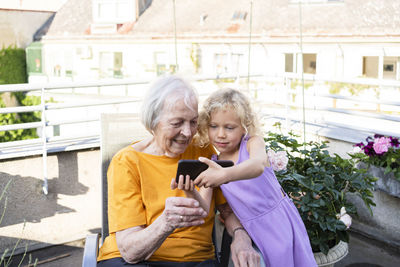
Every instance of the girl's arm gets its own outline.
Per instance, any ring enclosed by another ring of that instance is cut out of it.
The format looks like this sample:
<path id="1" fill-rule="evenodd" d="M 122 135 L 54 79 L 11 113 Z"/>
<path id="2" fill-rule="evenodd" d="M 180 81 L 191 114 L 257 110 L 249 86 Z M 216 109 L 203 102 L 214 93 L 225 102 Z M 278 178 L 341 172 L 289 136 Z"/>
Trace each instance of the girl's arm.
<path id="1" fill-rule="evenodd" d="M 188 175 L 186 176 L 185 183 L 183 183 L 183 176 L 182 174 L 179 178 L 179 182 L 177 184 L 175 179 L 172 179 L 171 184 L 171 189 L 175 189 L 177 188 L 183 190 L 188 198 L 192 198 L 198 201 L 200 205 L 206 212 L 208 215 L 210 207 L 212 198 L 213 190 L 212 188 L 208 188 L 202 187 L 197 191 L 193 182 Z"/>
<path id="2" fill-rule="evenodd" d="M 232 167 L 224 168 L 221 167 L 217 164 L 208 159 L 204 158 L 199 158 L 199 160 L 209 165 L 208 169 L 200 174 L 195 180 L 194 182 L 197 186 L 202 187 L 215 187 L 228 182 L 233 181 L 252 178 L 260 176 L 268 165 L 267 155 L 265 149 L 265 144 L 263 138 L 259 136 L 253 136 L 248 140 L 247 145 L 247 149 L 249 153 L 249 159 L 242 162 Z"/>

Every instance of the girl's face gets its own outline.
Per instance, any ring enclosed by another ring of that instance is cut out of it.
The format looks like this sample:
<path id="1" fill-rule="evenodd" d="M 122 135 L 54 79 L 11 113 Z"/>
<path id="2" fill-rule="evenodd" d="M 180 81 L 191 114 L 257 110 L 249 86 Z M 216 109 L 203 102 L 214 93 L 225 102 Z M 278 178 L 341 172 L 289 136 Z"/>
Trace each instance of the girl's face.
<path id="1" fill-rule="evenodd" d="M 208 126 L 208 135 L 210 141 L 220 153 L 230 154 L 234 153 L 239 149 L 240 143 L 242 137 L 246 132 L 244 128 L 242 127 L 240 118 L 232 108 L 223 109 L 212 111 L 210 118 L 210 122 Z"/>

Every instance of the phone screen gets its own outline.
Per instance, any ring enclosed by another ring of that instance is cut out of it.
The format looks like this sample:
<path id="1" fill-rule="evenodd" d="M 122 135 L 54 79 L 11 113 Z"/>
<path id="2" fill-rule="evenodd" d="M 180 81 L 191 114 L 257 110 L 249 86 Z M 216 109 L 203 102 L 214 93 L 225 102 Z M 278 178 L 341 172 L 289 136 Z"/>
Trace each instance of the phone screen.
<path id="1" fill-rule="evenodd" d="M 201 172 L 205 171 L 208 167 L 208 165 L 198 160 L 180 160 L 178 163 L 178 167 L 176 177 L 176 182 L 178 182 L 179 178 L 180 175 L 184 175 L 184 178 L 186 175 L 190 175 L 191 180 L 194 180 Z M 216 163 L 223 167 L 229 167 L 234 165 L 233 161 L 227 160 L 217 160 Z"/>

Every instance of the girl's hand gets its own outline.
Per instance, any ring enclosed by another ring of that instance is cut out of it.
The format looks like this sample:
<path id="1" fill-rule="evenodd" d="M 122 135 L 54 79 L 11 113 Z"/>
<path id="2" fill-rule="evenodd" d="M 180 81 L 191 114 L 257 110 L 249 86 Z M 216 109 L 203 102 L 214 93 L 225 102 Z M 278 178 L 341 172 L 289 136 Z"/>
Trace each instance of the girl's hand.
<path id="1" fill-rule="evenodd" d="M 205 163 L 209 166 L 207 170 L 203 171 L 194 181 L 194 184 L 200 187 L 204 186 L 205 188 L 212 187 L 216 187 L 227 182 L 227 178 L 226 171 L 229 168 L 224 168 L 215 162 L 209 159 L 203 157 L 199 157 L 199 161 Z"/>

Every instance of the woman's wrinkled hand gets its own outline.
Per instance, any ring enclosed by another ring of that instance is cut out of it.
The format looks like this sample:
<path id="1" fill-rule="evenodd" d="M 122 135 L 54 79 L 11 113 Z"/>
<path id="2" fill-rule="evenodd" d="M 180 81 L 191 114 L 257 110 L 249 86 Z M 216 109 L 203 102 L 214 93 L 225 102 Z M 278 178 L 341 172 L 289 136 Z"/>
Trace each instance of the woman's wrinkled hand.
<path id="1" fill-rule="evenodd" d="M 247 267 L 260 266 L 260 256 L 255 250 L 252 246 L 252 243 L 246 231 L 237 231 L 234 237 L 231 245 L 232 259 L 235 267 Z"/>
<path id="2" fill-rule="evenodd" d="M 199 161 L 200 161 L 208 165 L 208 169 L 204 171 L 194 180 L 194 184 L 200 187 L 204 186 L 206 188 L 211 187 L 215 187 L 220 186 L 220 185 L 225 183 L 226 177 L 224 168 L 215 162 L 209 159 L 200 156 Z"/>
<path id="3" fill-rule="evenodd" d="M 161 216 L 164 221 L 164 225 L 168 228 L 166 230 L 171 232 L 177 228 L 187 227 L 200 225 L 204 223 L 204 219 L 207 215 L 206 211 L 200 207 L 199 203 L 196 199 L 181 197 L 168 197 L 165 202 L 165 208 Z"/>

